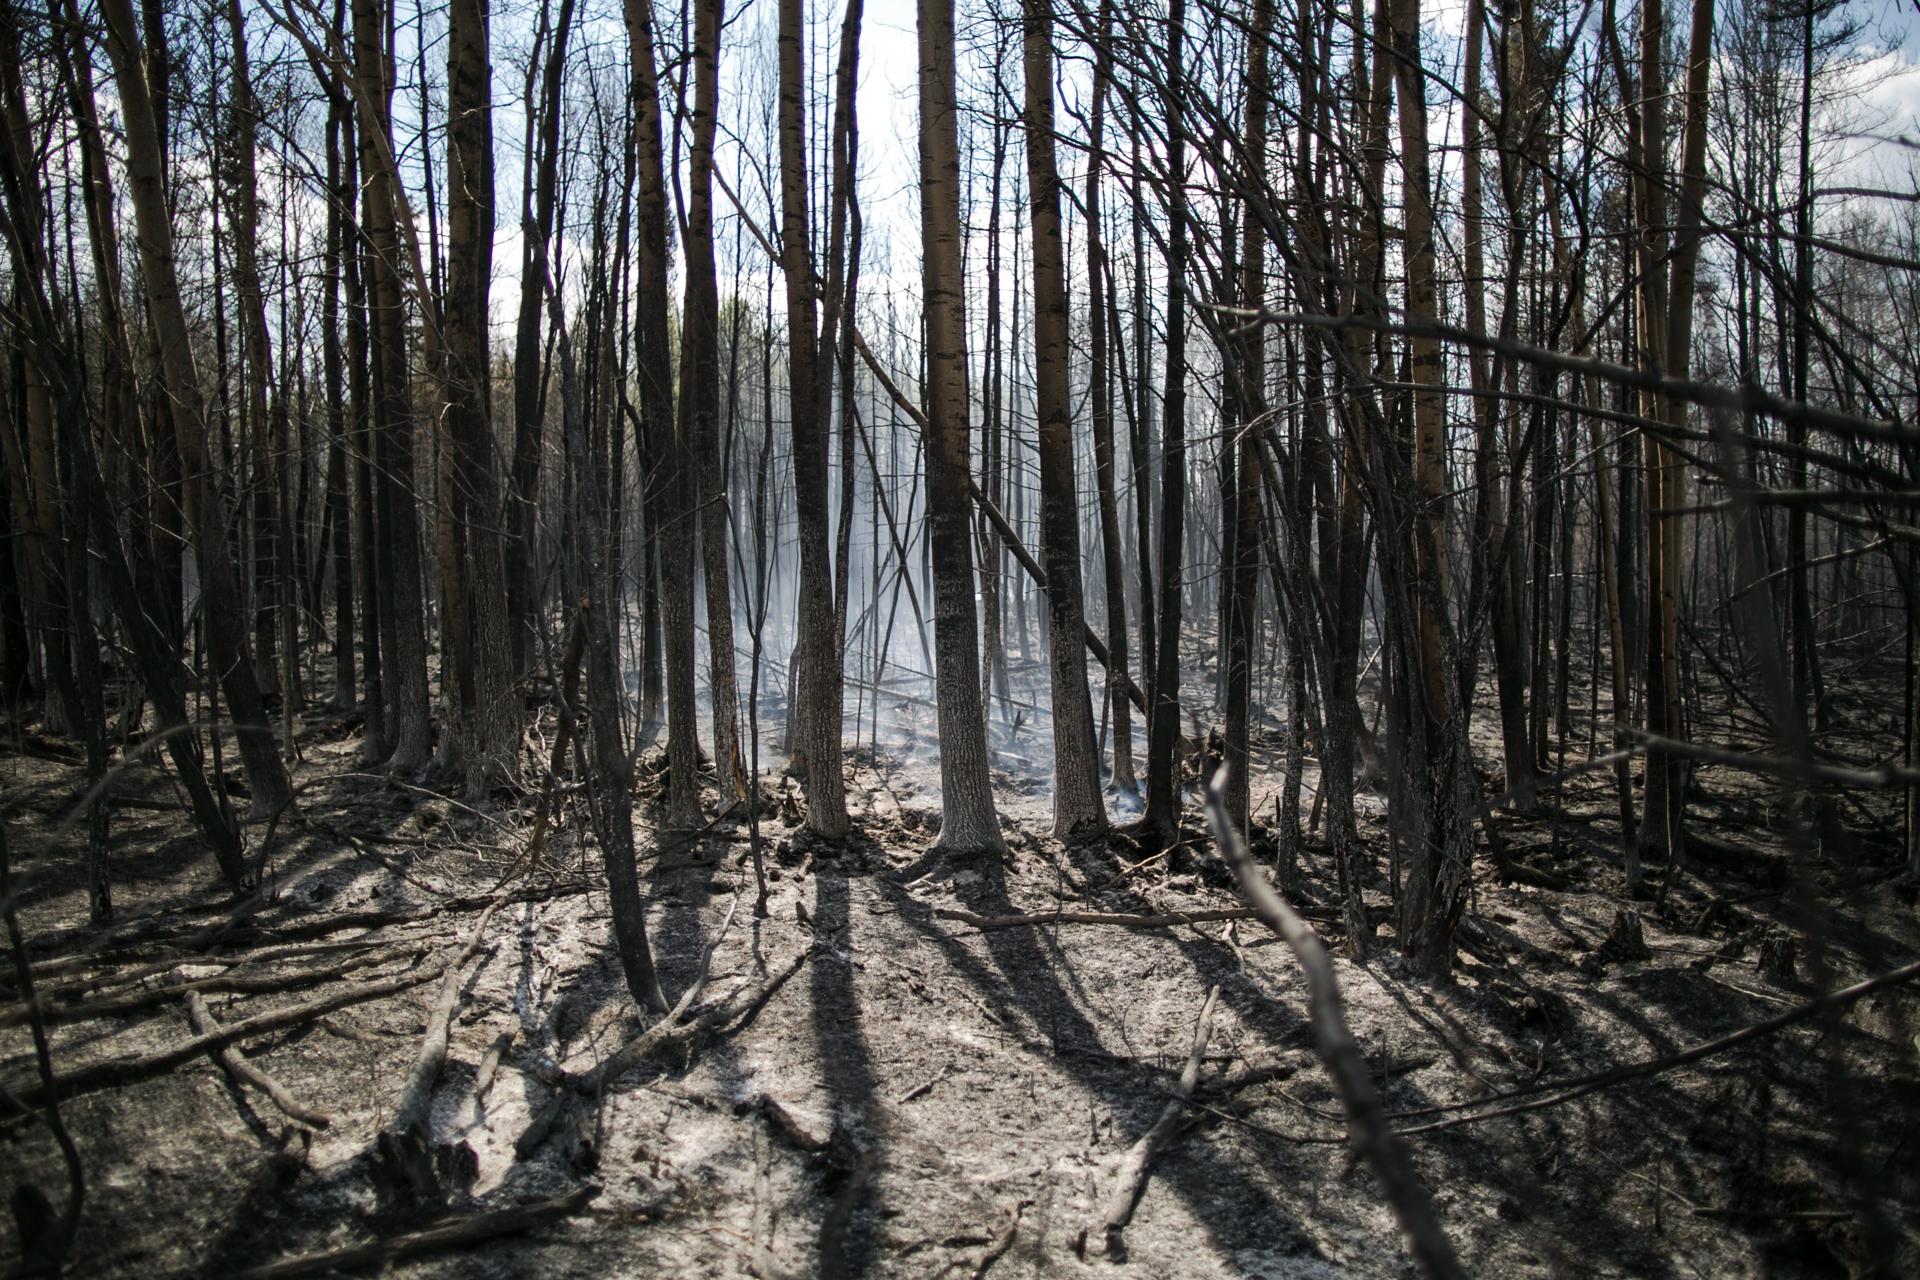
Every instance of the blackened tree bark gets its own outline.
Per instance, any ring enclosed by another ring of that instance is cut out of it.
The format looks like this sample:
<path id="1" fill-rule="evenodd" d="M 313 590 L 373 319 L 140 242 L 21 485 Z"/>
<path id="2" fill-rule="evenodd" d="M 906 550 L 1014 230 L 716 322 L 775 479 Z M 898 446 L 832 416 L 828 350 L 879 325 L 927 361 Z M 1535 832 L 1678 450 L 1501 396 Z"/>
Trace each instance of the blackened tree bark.
<path id="1" fill-rule="evenodd" d="M 786 290 L 792 442 L 799 565 L 798 632 L 794 661 L 797 672 L 797 745 L 805 757 L 809 830 L 836 838 L 847 831 L 841 740 L 842 674 L 835 630 L 828 529 L 828 440 L 818 381 L 821 377 L 810 232 L 805 122 L 804 7 L 801 0 L 780 0 L 778 8 L 779 137 L 782 219 L 781 248 Z"/>
<path id="2" fill-rule="evenodd" d="M 658 79 L 650 0 L 627 0 L 625 12 L 630 54 L 638 186 L 635 213 L 637 371 L 642 437 L 656 452 L 655 512 L 650 532 L 659 550 L 668 714 L 668 793 L 664 822 L 668 830 L 687 830 L 699 825 L 697 706 L 694 683 L 692 478 L 689 452 L 675 422 L 668 312 L 668 220 Z"/>
<path id="3" fill-rule="evenodd" d="M 1229 594 L 1224 641 L 1226 808 L 1230 820 L 1243 837 L 1251 835 L 1249 748 L 1252 672 L 1258 629 L 1258 571 L 1262 541 L 1258 442 L 1265 425 L 1265 349 L 1262 331 L 1256 326 L 1239 343 L 1237 376 L 1233 390 L 1238 413 L 1237 463 L 1232 501 L 1229 563 L 1223 565 Z M 1267 117 L 1272 86 L 1269 64 L 1269 43 L 1273 22 L 1273 0 L 1254 0 L 1248 31 L 1248 60 L 1244 138 L 1247 191 L 1262 191 L 1266 185 Z M 1249 210 L 1242 229 L 1240 297 L 1243 306 L 1260 307 L 1265 293 L 1263 222 Z"/>
<path id="4" fill-rule="evenodd" d="M 517 781 L 522 724 L 515 698 L 501 537 L 501 486 L 494 458 L 488 332 L 494 222 L 494 179 L 489 18 L 486 0 L 453 0 L 449 7 L 447 128 L 448 258 L 443 315 L 447 430 L 451 452 L 452 492 L 442 498 L 451 508 L 455 536 L 453 581 L 458 597 L 441 602 L 462 642 L 456 647 L 454 672 L 443 671 L 443 683 L 451 683 L 462 762 L 469 794 L 484 794 L 494 783 Z"/>
<path id="5" fill-rule="evenodd" d="M 585 644 L 593 821 L 608 882 L 609 912 L 627 986 L 638 1007 L 660 1015 L 668 1011 L 651 955 L 639 885 L 632 819 L 633 768 L 621 730 L 624 699 L 618 659 L 614 601 L 583 595 L 579 603 Z M 610 570 L 615 548 L 599 496 L 600 485 L 579 392 L 576 360 L 559 300 L 550 278 L 543 278 L 560 368 L 562 428 L 573 531 L 570 578 L 593 587 L 617 579 Z M 579 708 L 562 707 L 562 715 L 578 716 Z"/>
<path id="6" fill-rule="evenodd" d="M 360 107 L 361 221 L 366 248 L 364 279 L 370 330 L 372 426 L 377 517 L 373 581 L 381 583 L 379 616 L 384 730 L 378 737 L 370 723 L 362 745 L 365 758 L 403 773 L 417 772 L 430 761 L 433 745 L 428 692 L 418 496 L 415 491 L 414 430 L 397 216 L 398 198 L 391 169 L 393 68 L 388 37 L 391 15 L 388 0 L 353 0 L 354 92 Z"/>
<path id="7" fill-rule="evenodd" d="M 206 603 L 208 646 L 237 729 L 238 747 L 257 813 L 273 814 L 285 807 L 293 797 L 287 771 L 275 744 L 248 648 L 239 579 L 227 544 L 223 518 L 213 496 L 203 397 L 175 273 L 172 229 L 162 179 L 160 143 L 130 0 L 103 0 L 108 50 L 115 70 L 126 137 L 129 192 L 136 216 L 143 280 L 150 320 L 161 351 L 162 377 L 179 430 L 188 520 L 193 529 Z"/>
<path id="8" fill-rule="evenodd" d="M 325 518 L 327 542 L 331 550 L 334 597 L 334 672 L 332 704 L 338 710 L 352 709 L 357 699 L 357 684 L 354 556 L 349 471 L 351 417 L 347 387 L 347 354 L 341 326 L 341 294 L 345 284 L 346 262 L 351 252 L 349 236 L 352 189 L 346 178 L 346 150 L 351 148 L 351 109 L 341 94 L 329 93 L 326 132 L 327 195 L 328 199 L 321 324 L 327 444 Z M 336 0 L 336 16 L 345 8 L 342 0 Z"/>
<path id="9" fill-rule="evenodd" d="M 1033 246 L 1035 385 L 1041 494 L 1041 534 L 1047 582 L 1048 636 L 1054 752 L 1054 834 L 1064 836 L 1105 826 L 1089 697 L 1069 376 L 1068 305 L 1054 141 L 1052 23 L 1047 0 L 1023 0 L 1026 147 Z"/>
<path id="10" fill-rule="evenodd" d="M 549 37 L 550 43 L 541 83 L 538 126 L 529 144 L 535 148 L 532 189 L 525 193 L 520 287 L 513 366 L 514 438 L 504 523 L 507 532 L 506 585 L 512 669 L 524 671 L 530 660 L 538 606 L 534 556 L 534 533 L 538 504 L 544 409 L 541 398 L 548 381 L 542 358 L 541 303 L 557 206 L 562 89 L 574 9 L 574 0 L 562 0 Z"/>
<path id="11" fill-rule="evenodd" d="M 1159 607 L 1155 677 L 1150 690 L 1148 781 L 1144 829 L 1158 839 L 1171 841 L 1176 834 L 1180 804 L 1178 745 L 1180 734 L 1180 643 L 1184 586 L 1184 524 L 1186 501 L 1185 402 L 1185 299 L 1187 256 L 1184 132 L 1176 127 L 1168 135 L 1165 198 L 1168 218 L 1166 260 L 1167 282 L 1165 392 L 1162 405 L 1161 474 L 1162 493 L 1159 536 Z M 1164 100 L 1168 120 L 1179 120 L 1183 113 L 1185 0 L 1171 0 L 1168 19 Z"/>
<path id="12" fill-rule="evenodd" d="M 855 398 L 852 335 L 858 284 L 861 232 L 856 187 L 858 140 L 856 107 L 863 0 L 848 0 L 842 23 L 834 77 L 834 104 L 831 127 L 827 270 L 822 299 L 819 358 L 816 367 L 821 425 L 834 420 L 834 388 L 839 386 L 839 503 L 833 549 L 833 629 L 837 665 L 843 673 L 851 578 L 851 546 L 855 507 Z"/>
<path id="13" fill-rule="evenodd" d="M 225 16 L 230 40 L 229 128 L 223 191 L 231 231 L 232 271 L 241 328 L 249 470 L 244 493 L 253 552 L 253 657 L 257 680 L 264 695 L 291 694 L 291 680 L 281 691 L 275 656 L 277 609 L 288 606 L 278 574 L 278 473 L 285 460 L 283 413 L 271 382 L 273 358 L 259 258 L 258 237 L 259 216 L 256 130 L 259 110 L 252 83 L 245 16 L 237 0 L 228 0 Z"/>
<path id="14" fill-rule="evenodd" d="M 953 0 L 918 0 L 919 144 L 929 432 L 926 443 L 928 537 L 933 577 L 936 676 L 943 814 L 937 849 L 955 853 L 1005 853 L 990 784 L 984 710 L 981 700 L 973 567 L 968 529 L 969 405 L 967 382 L 966 315 L 959 203 L 960 192 Z"/>
<path id="15" fill-rule="evenodd" d="M 1526 679 L 1520 647 L 1522 633 L 1510 557 L 1504 549 L 1507 538 L 1506 505 L 1495 462 L 1499 455 L 1499 401 L 1494 395 L 1492 362 L 1484 350 L 1469 352 L 1469 377 L 1474 390 L 1476 503 L 1471 551 L 1473 594 L 1485 591 L 1490 615 L 1506 787 L 1511 791 L 1535 776 L 1526 723 Z M 1488 333 L 1486 307 L 1484 134 L 1487 127 L 1479 109 L 1464 113 L 1465 143 L 1462 156 L 1463 288 L 1467 327 L 1476 333 Z M 1469 0 L 1465 25 L 1464 90 L 1470 104 L 1481 101 L 1485 41 L 1485 0 Z M 1463 681 L 1470 690 L 1478 654 L 1463 655 Z"/>
<path id="16" fill-rule="evenodd" d="M 1118 337 L 1109 326 L 1112 286 L 1105 243 L 1100 199 L 1104 164 L 1105 109 L 1112 76 L 1111 32 L 1112 0 L 1101 0 L 1096 20 L 1094 77 L 1089 132 L 1089 155 L 1084 199 L 1088 272 L 1088 353 L 1089 411 L 1101 536 L 1107 627 L 1107 699 L 1111 717 L 1112 785 L 1123 794 L 1137 791 L 1133 757 L 1132 707 L 1127 693 L 1129 644 L 1124 546 L 1121 541 L 1117 492 L 1110 344 Z"/>
<path id="17" fill-rule="evenodd" d="M 1410 849 L 1403 914 L 1403 952 L 1430 978 L 1444 978 L 1451 967 L 1454 929 L 1464 908 L 1470 875 L 1469 816 L 1462 801 L 1466 784 L 1466 711 L 1460 702 L 1448 608 L 1449 569 L 1446 544 L 1447 468 L 1442 355 L 1436 338 L 1416 334 L 1409 341 L 1408 359 L 1413 383 L 1412 565 L 1407 585 L 1413 601 L 1414 643 L 1405 647 L 1408 712 L 1418 703 L 1417 727 L 1423 738 L 1424 791 Z M 1415 325 L 1431 325 L 1439 316 L 1424 73 L 1419 45 L 1419 0 L 1391 0 L 1389 12 L 1397 95 L 1403 181 L 1407 315 Z"/>
<path id="18" fill-rule="evenodd" d="M 715 768 L 720 800 L 724 806 L 745 797 L 749 786 L 740 747 L 732 599 L 728 559 L 728 495 L 719 442 L 719 306 L 713 234 L 713 157 L 717 115 L 717 63 L 725 0 L 700 0 L 694 17 L 692 142 L 690 146 L 684 244 L 687 271 L 681 333 L 680 430 L 695 456 L 700 488 L 700 534 L 708 629 Z"/>

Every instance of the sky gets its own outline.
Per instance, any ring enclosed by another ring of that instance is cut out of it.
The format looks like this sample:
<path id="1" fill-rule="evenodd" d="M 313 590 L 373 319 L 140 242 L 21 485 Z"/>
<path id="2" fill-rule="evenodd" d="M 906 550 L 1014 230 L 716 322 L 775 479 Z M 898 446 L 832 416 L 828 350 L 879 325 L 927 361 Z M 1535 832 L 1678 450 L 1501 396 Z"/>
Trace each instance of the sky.
<path id="1" fill-rule="evenodd" d="M 918 284 L 917 48 L 912 6 L 896 0 L 867 5 L 861 41 L 858 103 L 862 210 L 867 232 L 863 278 L 874 296 L 913 294 Z M 1853 0 L 1849 13 L 1864 25 L 1860 58 L 1848 71 L 1847 132 L 1828 156 L 1822 184 L 1915 189 L 1917 164 L 1920 140 L 1920 0 Z M 497 344 L 509 344 L 516 309 L 521 252 L 519 220 L 524 124 L 519 94 L 539 0 L 495 0 L 493 39 L 498 210 L 493 305 Z M 774 149 L 761 118 L 771 91 L 774 7 L 768 0 L 732 4 L 722 50 L 722 139 L 718 161 L 762 224 L 767 221 L 754 170 L 772 175 Z M 616 104 L 625 72 L 625 33 L 612 0 L 583 0 L 568 78 L 574 91 L 596 82 Z M 839 0 L 818 7 L 810 27 L 813 129 L 823 134 L 842 9 Z M 1428 0 L 1423 13 L 1432 68 L 1451 75 L 1464 22 L 1465 0 Z M 401 0 L 402 86 L 396 121 L 404 147 L 417 163 L 418 149 L 408 135 L 417 117 L 405 84 L 412 79 L 412 6 Z M 1444 143 L 1457 134 L 1457 103 L 1437 92 L 1432 100 L 1435 142 Z M 444 72 L 444 12 L 425 1 L 429 62 Z M 1061 34 L 1063 76 L 1085 79 L 1068 38 Z M 980 61 L 961 55 L 962 98 L 979 72 Z M 566 263 L 577 264 L 583 247 L 567 236 L 560 249 Z M 715 193 L 723 240 L 730 209 L 724 196 Z M 1063 152 L 1062 167 L 1071 171 L 1078 159 Z M 1009 72 L 1018 93 L 1017 52 Z M 268 35 L 265 17 L 255 18 L 261 36 Z M 1598 23 L 1600 7 L 1596 0 L 1589 23 Z"/>

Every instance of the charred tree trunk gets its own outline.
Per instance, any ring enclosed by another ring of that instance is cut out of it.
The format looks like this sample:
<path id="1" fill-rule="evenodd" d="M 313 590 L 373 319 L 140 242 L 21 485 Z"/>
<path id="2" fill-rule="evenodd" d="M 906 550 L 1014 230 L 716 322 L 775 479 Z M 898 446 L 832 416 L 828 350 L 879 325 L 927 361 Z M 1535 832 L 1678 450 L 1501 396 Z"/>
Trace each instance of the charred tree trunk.
<path id="1" fill-rule="evenodd" d="M 1156 629 L 1156 671 L 1150 694 L 1147 801 L 1142 827 L 1155 839 L 1171 842 L 1176 837 L 1180 806 L 1178 743 L 1180 738 L 1180 643 L 1184 588 L 1184 527 L 1186 498 L 1185 411 L 1185 321 L 1187 249 L 1184 134 L 1176 127 L 1168 136 L 1165 198 L 1168 217 L 1166 262 L 1167 286 L 1165 391 L 1162 406 L 1158 621 Z M 1171 0 L 1167 30 L 1165 108 L 1169 119 L 1178 119 L 1183 111 L 1185 0 Z"/>
<path id="2" fill-rule="evenodd" d="M 548 274 L 549 244 L 553 235 L 558 189 L 562 89 L 574 9 L 574 0 L 562 0 L 554 22 L 541 85 L 538 129 L 530 143 L 535 149 L 530 190 L 525 192 L 521 273 L 513 367 L 514 436 L 504 524 L 506 530 L 505 573 L 512 667 L 516 673 L 527 669 L 538 619 L 538 592 L 534 540 L 538 507 L 544 413 L 542 398 L 549 378 L 542 359 L 541 295 Z"/>
<path id="3" fill-rule="evenodd" d="M 355 653 L 354 558 L 349 470 L 351 416 L 347 388 L 347 353 L 342 340 L 340 305 L 348 257 L 351 252 L 349 213 L 353 197 L 344 153 L 351 148 L 351 113 L 347 103 L 336 94 L 329 94 L 326 133 L 328 205 L 321 325 L 327 443 L 325 518 L 327 542 L 331 550 L 334 597 L 334 675 L 331 703 L 338 710 L 350 710 L 357 701 L 358 670 Z M 336 21 L 345 5 L 336 0 Z"/>
<path id="4" fill-rule="evenodd" d="M 1032 237 L 1036 401 L 1041 497 L 1042 548 L 1046 572 L 1054 757 L 1054 834 L 1062 837 L 1105 826 L 1088 686 L 1077 496 L 1069 387 L 1068 303 L 1054 144 L 1052 25 L 1047 0 L 1023 0 L 1023 30 L 1026 145 Z"/>
<path id="5" fill-rule="evenodd" d="M 1468 784 L 1465 710 L 1460 701 L 1448 608 L 1449 571 L 1446 545 L 1447 469 L 1442 356 L 1437 339 L 1417 333 L 1408 340 L 1413 390 L 1414 452 L 1411 592 L 1415 614 L 1407 699 L 1420 707 L 1414 722 L 1424 741 L 1423 820 L 1415 824 L 1403 911 L 1403 951 L 1428 978 L 1444 979 L 1452 966 L 1454 928 L 1465 906 L 1470 874 L 1469 815 L 1462 801 Z M 1419 0 L 1391 0 L 1390 17 L 1395 64 L 1403 178 L 1407 314 L 1412 324 L 1430 326 L 1439 318 L 1424 76 L 1419 45 Z"/>
<path id="6" fill-rule="evenodd" d="M 391 100 L 395 78 L 387 40 L 391 17 L 387 0 L 353 0 L 355 93 L 361 104 L 360 152 L 363 232 L 367 251 L 364 278 L 371 342 L 371 390 L 377 525 L 372 581 L 381 583 L 380 629 L 382 700 L 387 722 L 379 739 L 369 726 L 364 748 L 370 763 L 380 763 L 374 752 L 385 750 L 384 763 L 398 773 L 415 773 L 428 763 L 434 750 L 428 691 L 418 496 L 415 489 L 414 428 L 397 214 L 398 196 L 386 157 L 392 154 Z"/>
<path id="7" fill-rule="evenodd" d="M 1133 715 L 1128 693 L 1129 644 L 1124 550 L 1119 523 L 1110 346 L 1118 337 L 1108 325 L 1113 289 L 1104 238 L 1101 199 L 1105 111 L 1111 79 L 1112 0 L 1101 0 L 1097 25 L 1086 191 L 1084 198 L 1088 270 L 1089 415 L 1094 454 L 1107 620 L 1107 701 L 1112 719 L 1112 786 L 1125 795 L 1137 792 L 1133 755 Z"/>
<path id="8" fill-rule="evenodd" d="M 162 377 L 179 430 L 189 522 L 192 526 L 205 596 L 208 643 L 237 732 L 239 751 L 257 813 L 275 814 L 292 800 L 288 773 L 276 747 L 248 648 L 239 579 L 227 544 L 223 518 L 213 494 L 204 402 L 175 273 L 172 229 L 162 180 L 160 142 L 130 0 L 103 0 L 108 50 L 115 69 L 126 137 L 129 192 L 136 216 L 147 307 L 162 355 Z"/>
<path id="9" fill-rule="evenodd" d="M 1265 349 L 1262 331 L 1256 327 L 1239 342 L 1237 378 L 1232 388 L 1238 415 L 1238 438 L 1227 445 L 1238 453 L 1230 519 L 1232 528 L 1229 562 L 1223 565 L 1228 598 L 1224 644 L 1226 812 L 1243 839 L 1251 835 L 1250 790 L 1250 731 L 1253 658 L 1257 648 L 1259 567 L 1262 531 L 1258 442 L 1265 424 Z M 1259 192 L 1266 187 L 1267 109 L 1272 90 L 1268 48 L 1273 22 L 1272 0 L 1254 0 L 1249 29 L 1245 119 L 1246 190 Z M 1242 306 L 1259 308 L 1265 297 L 1265 245 L 1263 224 L 1250 208 L 1243 218 L 1239 296 Z M 1306 602 L 1300 599 L 1293 606 L 1304 610 Z"/>
<path id="10" fill-rule="evenodd" d="M 717 111 L 717 60 L 725 0 L 702 0 L 696 7 L 693 58 L 694 100 L 684 243 L 687 273 L 681 335 L 680 430 L 696 456 L 700 485 L 700 535 L 708 628 L 714 753 L 717 787 L 723 807 L 744 798 L 750 790 L 740 749 L 732 601 L 727 549 L 729 496 L 719 439 L 719 302 L 713 238 L 712 173 Z"/>
<path id="11" fill-rule="evenodd" d="M 283 689 L 275 660 L 277 609 L 290 606 L 278 577 L 277 477 L 285 455 L 278 447 L 278 398 L 270 382 L 273 359 L 259 259 L 256 136 L 258 111 L 251 80 L 245 17 L 237 0 L 228 0 L 225 15 L 231 42 L 227 171 L 224 194 L 231 229 L 232 273 L 242 334 L 249 469 L 245 485 L 246 523 L 253 550 L 253 657 L 257 681 L 264 697 L 291 693 L 291 681 Z"/>
<path id="12" fill-rule="evenodd" d="M 943 817 L 936 848 L 953 853 L 1005 853 L 989 777 L 985 719 L 981 698 L 973 568 L 968 528 L 969 408 L 967 381 L 965 283 L 963 274 L 953 0 L 918 0 L 922 276 L 926 312 L 927 384 L 927 530 L 933 573 L 935 648 Z"/>
<path id="13" fill-rule="evenodd" d="M 656 454 L 655 502 L 651 536 L 658 546 L 667 703 L 669 783 L 664 824 L 668 830 L 690 830 L 700 824 L 696 693 L 694 684 L 692 476 L 688 448 L 675 422 L 668 312 L 668 220 L 659 93 L 650 0 L 627 0 L 625 11 L 630 50 L 638 190 L 636 206 L 636 340 L 640 411 L 643 438 Z"/>
<path id="14" fill-rule="evenodd" d="M 452 493 L 442 499 L 451 505 L 455 538 L 452 580 L 456 595 L 441 602 L 463 642 L 455 655 L 457 669 L 441 676 L 451 687 L 468 794 L 482 796 L 496 783 L 517 783 L 522 723 L 515 697 L 500 524 L 503 512 L 492 425 L 488 330 L 494 220 L 494 175 L 489 18 L 486 0 L 453 0 L 449 7 L 447 128 L 448 258 L 443 315 L 447 437 L 451 453 Z"/>
<path id="15" fill-rule="evenodd" d="M 819 379 L 831 373 L 820 368 L 806 160 L 804 17 L 802 0 L 779 0 L 779 122 L 783 262 L 789 344 L 790 410 L 799 568 L 796 649 L 796 744 L 805 761 L 809 830 L 835 839 L 847 831 L 841 740 L 842 675 L 838 641 L 834 633 L 833 587 L 829 545 L 828 442 Z"/>
<path id="16" fill-rule="evenodd" d="M 661 1015 L 668 1011 L 651 954 L 640 893 L 632 819 L 633 767 L 621 730 L 624 701 L 617 643 L 616 602 L 585 596 L 579 601 L 585 646 L 589 733 L 584 748 L 592 782 L 592 817 L 608 882 L 609 912 L 628 990 L 639 1009 Z M 578 388 L 576 361 L 558 296 L 549 277 L 542 280 L 557 345 L 560 370 L 562 427 L 572 530 L 570 576 L 576 584 L 601 584 L 617 579 L 609 564 L 617 553 L 598 494 L 600 485 Z M 561 714 L 576 718 L 581 709 L 568 707 Z"/>

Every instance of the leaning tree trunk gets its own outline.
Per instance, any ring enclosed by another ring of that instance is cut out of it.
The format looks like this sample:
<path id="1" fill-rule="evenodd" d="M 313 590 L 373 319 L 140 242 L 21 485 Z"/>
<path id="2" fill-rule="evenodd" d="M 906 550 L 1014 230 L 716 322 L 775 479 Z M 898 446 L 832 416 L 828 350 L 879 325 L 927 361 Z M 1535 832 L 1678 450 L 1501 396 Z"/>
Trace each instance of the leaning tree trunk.
<path id="1" fill-rule="evenodd" d="M 571 579 L 586 589 L 578 603 L 585 642 L 589 736 L 585 749 L 592 787 L 592 817 L 608 882 L 609 914 L 628 989 L 640 1009 L 663 1015 L 667 1010 L 651 954 L 640 891 L 632 819 L 633 769 L 621 729 L 624 698 L 617 649 L 617 599 L 596 599 L 590 594 L 596 585 L 618 580 L 610 567 L 617 554 L 598 495 L 600 486 L 579 393 L 575 358 L 560 302 L 550 279 L 541 280 L 557 344 L 560 369 L 562 427 L 568 477 Z M 563 706 L 560 714 L 576 720 L 582 708 Z"/>

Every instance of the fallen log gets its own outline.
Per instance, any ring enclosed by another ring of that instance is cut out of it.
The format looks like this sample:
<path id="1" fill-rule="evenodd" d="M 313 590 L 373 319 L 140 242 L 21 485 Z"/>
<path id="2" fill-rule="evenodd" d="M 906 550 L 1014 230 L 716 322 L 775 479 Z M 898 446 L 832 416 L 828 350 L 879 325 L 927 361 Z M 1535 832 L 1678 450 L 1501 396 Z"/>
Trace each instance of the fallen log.
<path id="1" fill-rule="evenodd" d="M 48 1005 L 42 1010 L 49 1026 L 108 1017 L 121 1016 L 169 1003 L 190 994 L 270 994 L 298 989 L 336 980 L 356 970 L 399 959 L 414 949 L 406 946 L 364 953 L 342 962 L 280 974 L 231 972 L 178 982 L 108 998 Z M 24 1020 L 23 1007 L 15 1006 L 0 1013 L 0 1027 Z M 180 963 L 198 963 L 190 958 Z"/>
<path id="2" fill-rule="evenodd" d="M 995 916 L 982 916 L 957 908 L 935 908 L 935 917 L 954 920 L 981 930 L 1060 924 L 1106 925 L 1133 928 L 1164 928 L 1187 924 L 1258 918 L 1258 912 L 1250 908 L 1208 909 L 1150 914 L 1058 910 L 1049 912 Z"/>
<path id="3" fill-rule="evenodd" d="M 599 1194 L 599 1187 L 587 1186 L 566 1195 L 482 1213 L 449 1217 L 426 1227 L 344 1248 L 301 1255 L 230 1274 L 229 1280 L 280 1280 L 382 1266 L 402 1258 L 449 1249 L 463 1248 L 531 1231 L 576 1215 Z"/>
<path id="4" fill-rule="evenodd" d="M 1124 1259 L 1124 1246 L 1120 1235 L 1130 1220 L 1144 1187 L 1154 1156 L 1172 1138 L 1180 1124 L 1187 1100 L 1194 1093 L 1210 1035 L 1213 1015 L 1221 992 L 1217 985 L 1209 990 L 1197 1020 L 1191 1050 L 1178 1084 L 1152 1126 L 1128 1151 L 1106 1200 L 1098 1226 L 1101 1249 L 1109 1258 Z"/>
<path id="5" fill-rule="evenodd" d="M 391 1121 L 376 1135 L 372 1171 L 376 1184 L 408 1205 L 444 1205 L 448 1198 L 447 1171 L 454 1168 L 430 1139 L 430 1102 L 448 1057 L 452 1017 L 460 1004 L 470 962 L 479 949 L 487 927 L 504 899 L 497 895 L 482 913 L 457 956 L 445 968 L 416 1057 L 401 1088 Z"/>

